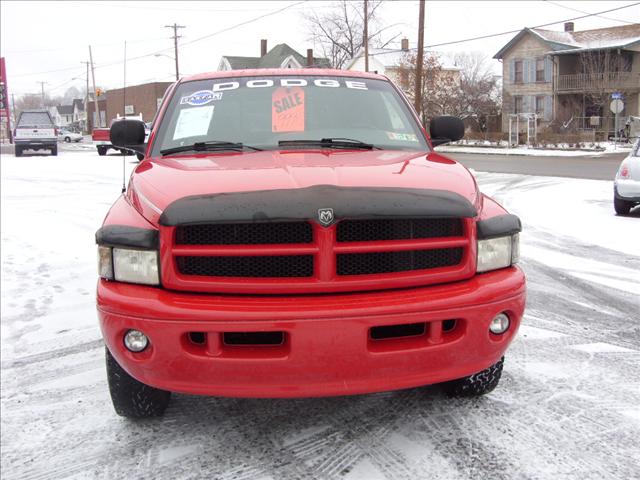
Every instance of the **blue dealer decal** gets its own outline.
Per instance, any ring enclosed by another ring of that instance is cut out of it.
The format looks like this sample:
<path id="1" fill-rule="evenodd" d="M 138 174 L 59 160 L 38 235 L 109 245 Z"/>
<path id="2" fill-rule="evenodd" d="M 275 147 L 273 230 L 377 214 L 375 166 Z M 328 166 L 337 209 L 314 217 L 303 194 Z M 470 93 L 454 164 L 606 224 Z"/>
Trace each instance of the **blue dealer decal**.
<path id="1" fill-rule="evenodd" d="M 213 92 L 209 90 L 202 90 L 181 98 L 180 104 L 186 104 L 194 106 L 200 106 L 205 105 L 209 103 L 214 100 L 220 100 L 222 97 L 222 92 Z"/>

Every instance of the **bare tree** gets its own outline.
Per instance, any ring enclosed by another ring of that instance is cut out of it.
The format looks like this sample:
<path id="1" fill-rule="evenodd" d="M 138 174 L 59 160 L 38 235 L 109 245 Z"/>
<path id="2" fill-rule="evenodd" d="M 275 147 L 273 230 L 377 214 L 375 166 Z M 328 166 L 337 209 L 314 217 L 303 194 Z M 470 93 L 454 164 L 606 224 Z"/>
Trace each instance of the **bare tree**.
<path id="1" fill-rule="evenodd" d="M 363 3 L 345 0 L 341 0 L 334 8 L 325 13 L 312 12 L 303 14 L 303 18 L 307 24 L 310 34 L 309 38 L 314 44 L 314 48 L 319 48 L 325 58 L 329 58 L 332 68 L 341 68 L 352 58 L 363 45 L 364 16 Z M 377 19 L 378 8 L 383 4 L 382 0 L 368 1 L 369 44 L 378 48 L 383 48 L 395 39 L 397 35 L 383 41 L 382 33 L 396 25 L 381 26 Z"/>
<path id="2" fill-rule="evenodd" d="M 610 96 L 614 89 L 624 94 L 629 93 L 625 88 L 632 85 L 631 80 L 631 70 L 632 56 L 625 51 L 603 50 L 582 52 L 580 56 L 580 68 L 586 99 L 603 110 L 604 116 L 608 116 Z"/>
<path id="3" fill-rule="evenodd" d="M 14 106 L 15 116 L 16 114 L 16 120 L 21 112 L 27 110 L 38 110 L 42 109 L 42 96 L 38 93 L 34 93 L 32 94 L 25 94 L 19 97 L 17 97 Z M 44 104 L 46 108 L 57 105 L 59 105 L 62 99 L 61 97 L 51 97 L 45 94 Z"/>
<path id="4" fill-rule="evenodd" d="M 439 58 L 434 54 L 425 52 L 421 82 L 421 108 L 418 113 L 422 121 L 426 125 L 428 119 L 435 116 L 446 114 L 455 114 L 455 100 L 457 96 L 457 83 L 456 75 L 442 68 Z M 401 87 L 413 104 L 414 91 L 412 87 L 416 81 L 416 54 L 411 53 L 405 55 L 398 67 L 398 71 Z"/>
<path id="5" fill-rule="evenodd" d="M 454 64 L 460 68 L 458 94 L 456 100 L 456 115 L 475 123 L 480 131 L 487 132 L 488 117 L 499 115 L 501 107 L 501 94 L 498 76 L 494 74 L 489 57 L 481 52 L 460 52 L 453 56 Z"/>
<path id="6" fill-rule="evenodd" d="M 475 125 L 478 130 L 486 132 L 489 125 L 489 117 L 500 114 L 500 90 L 497 76 L 493 74 L 488 57 L 480 53 L 459 53 L 452 58 L 457 68 L 444 68 L 438 55 L 432 52 L 425 52 L 425 58 L 422 85 L 422 103 L 420 115 L 425 124 L 429 118 L 440 115 L 454 115 L 466 120 L 468 124 Z M 409 86 L 415 84 L 416 54 L 406 54 L 399 66 L 399 74 L 401 86 L 413 102 L 413 89 Z"/>

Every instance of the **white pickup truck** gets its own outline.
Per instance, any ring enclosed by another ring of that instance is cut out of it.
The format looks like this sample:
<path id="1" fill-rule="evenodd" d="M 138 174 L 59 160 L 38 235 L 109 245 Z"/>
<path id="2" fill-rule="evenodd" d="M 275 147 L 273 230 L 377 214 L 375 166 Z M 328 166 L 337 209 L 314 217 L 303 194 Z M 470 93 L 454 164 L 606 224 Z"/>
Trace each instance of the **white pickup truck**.
<path id="1" fill-rule="evenodd" d="M 15 148 L 15 156 L 18 157 L 22 156 L 24 150 L 50 150 L 52 156 L 57 156 L 57 130 L 48 111 L 44 110 L 31 110 L 21 112 L 14 132 Z"/>

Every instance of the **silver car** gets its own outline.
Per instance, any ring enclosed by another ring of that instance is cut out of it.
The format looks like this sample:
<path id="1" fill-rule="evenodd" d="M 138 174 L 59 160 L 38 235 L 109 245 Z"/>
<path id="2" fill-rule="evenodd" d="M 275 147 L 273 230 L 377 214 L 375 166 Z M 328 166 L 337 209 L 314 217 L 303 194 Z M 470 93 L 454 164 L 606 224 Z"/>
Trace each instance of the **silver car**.
<path id="1" fill-rule="evenodd" d="M 640 203 L 640 139 L 638 139 L 629 155 L 622 162 L 617 172 L 614 182 L 614 207 L 617 214 L 628 214 L 632 208 Z"/>
<path id="2" fill-rule="evenodd" d="M 69 130 L 64 129 L 60 129 L 58 132 L 58 141 L 63 141 L 67 143 L 72 142 L 78 142 L 82 141 L 83 137 L 81 134 L 73 132 Z"/>

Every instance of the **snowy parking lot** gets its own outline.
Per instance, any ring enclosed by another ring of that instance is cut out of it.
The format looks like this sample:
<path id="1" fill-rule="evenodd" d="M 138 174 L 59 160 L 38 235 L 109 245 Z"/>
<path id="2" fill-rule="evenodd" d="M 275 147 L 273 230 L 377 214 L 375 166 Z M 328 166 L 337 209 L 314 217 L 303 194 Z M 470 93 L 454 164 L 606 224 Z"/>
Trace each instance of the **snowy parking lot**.
<path id="1" fill-rule="evenodd" d="M 615 216 L 612 204 L 612 182 L 475 172 L 481 188 L 523 219 L 521 266 L 528 276 L 528 305 L 521 330 L 506 356 L 503 378 L 496 391 L 480 399 L 448 399 L 438 387 L 349 397 L 285 400 L 230 399 L 175 395 L 164 418 L 136 423 L 117 416 L 111 406 L 104 367 L 104 349 L 95 311 L 96 251 L 93 235 L 121 188 L 122 162 L 119 156 L 99 157 L 94 150 L 62 151 L 58 157 L 1 155 L 2 314 L 1 335 L 2 479 L 81 478 L 343 479 L 638 479 L 640 459 L 640 207 L 627 217 Z M 126 157 L 127 172 L 135 166 L 134 157 Z"/>

